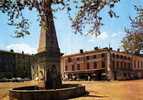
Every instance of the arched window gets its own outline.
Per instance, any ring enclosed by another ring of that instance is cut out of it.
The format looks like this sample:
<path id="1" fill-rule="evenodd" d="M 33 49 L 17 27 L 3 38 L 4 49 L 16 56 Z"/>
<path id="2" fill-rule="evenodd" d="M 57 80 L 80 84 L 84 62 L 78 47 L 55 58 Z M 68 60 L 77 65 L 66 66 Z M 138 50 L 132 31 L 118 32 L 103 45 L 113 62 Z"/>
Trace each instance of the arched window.
<path id="1" fill-rule="evenodd" d="M 119 57 L 119 55 L 116 55 L 117 60 Z"/>
<path id="2" fill-rule="evenodd" d="M 124 57 L 121 55 L 120 58 L 121 59 Z"/>
<path id="3" fill-rule="evenodd" d="M 113 58 L 115 58 L 115 54 L 114 53 L 112 54 Z"/>

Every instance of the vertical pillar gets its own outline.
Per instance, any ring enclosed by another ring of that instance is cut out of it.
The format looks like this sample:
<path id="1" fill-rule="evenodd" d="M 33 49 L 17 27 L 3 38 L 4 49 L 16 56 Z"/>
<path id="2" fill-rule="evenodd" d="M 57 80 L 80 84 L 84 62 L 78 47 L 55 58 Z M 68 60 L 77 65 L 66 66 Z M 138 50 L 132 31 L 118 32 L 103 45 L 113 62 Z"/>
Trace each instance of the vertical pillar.
<path id="1" fill-rule="evenodd" d="M 110 49 L 107 53 L 107 80 L 112 80 L 113 76 L 112 75 L 111 62 L 111 54 Z"/>
<path id="2" fill-rule="evenodd" d="M 51 4 L 49 3 L 43 3 L 43 7 L 44 11 L 43 10 L 43 15 L 41 15 L 41 30 L 39 44 L 38 53 L 36 55 L 36 63 L 38 66 L 36 73 L 38 73 L 39 85 L 40 87 L 40 83 L 43 87 L 44 88 L 51 89 L 60 88 L 61 84 L 61 79 L 60 62 L 60 51 L 57 39 L 55 27 L 54 22 L 52 11 Z"/>

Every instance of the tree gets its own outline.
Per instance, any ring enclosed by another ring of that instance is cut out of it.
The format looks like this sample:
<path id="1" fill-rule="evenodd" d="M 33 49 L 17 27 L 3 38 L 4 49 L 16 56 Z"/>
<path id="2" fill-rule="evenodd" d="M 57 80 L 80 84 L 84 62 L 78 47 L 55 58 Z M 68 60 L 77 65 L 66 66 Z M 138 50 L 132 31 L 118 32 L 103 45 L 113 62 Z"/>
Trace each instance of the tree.
<path id="1" fill-rule="evenodd" d="M 126 33 L 127 33 L 125 37 L 123 38 L 122 43 L 122 47 L 125 48 L 123 49 L 132 53 L 139 53 L 143 46 L 143 7 L 139 7 L 135 6 L 135 10 L 137 11 L 137 16 L 133 19 L 130 17 L 129 17 L 131 22 L 131 26 L 127 29 L 125 29 Z"/>
<path id="2" fill-rule="evenodd" d="M 129 33 L 123 38 L 122 42 L 122 46 L 124 49 L 124 50 L 129 52 L 130 53 L 139 53 L 142 48 L 143 44 L 143 34 L 141 33 L 137 33 L 129 34 Z"/>
<path id="3" fill-rule="evenodd" d="M 28 19 L 26 19 L 23 15 L 23 11 L 26 7 L 27 8 L 30 10 L 33 10 L 31 9 L 36 8 L 38 13 L 39 13 L 40 19 L 40 21 L 42 17 L 45 13 L 47 9 L 48 11 L 48 6 L 55 5 L 57 5 L 51 8 L 52 12 L 66 9 L 70 19 L 72 22 L 72 26 L 75 31 L 75 33 L 79 33 L 83 34 L 85 32 L 84 30 L 87 24 L 88 26 L 89 24 L 90 28 L 88 31 L 89 34 L 93 34 L 97 35 L 100 34 L 100 26 L 102 26 L 102 17 L 97 14 L 106 6 L 107 6 L 110 8 L 109 13 L 108 11 L 110 17 L 117 17 L 116 13 L 112 10 L 112 9 L 116 3 L 117 3 L 121 0 L 0 0 L 0 11 L 3 13 L 7 14 L 9 18 L 8 20 L 8 24 L 16 27 L 16 32 L 15 30 L 16 36 L 17 37 L 22 37 L 26 35 L 30 34 L 29 30 L 29 24 Z M 73 7 L 75 8 L 73 9 L 78 9 L 78 11 L 77 15 L 74 16 L 73 17 L 71 12 Z"/>

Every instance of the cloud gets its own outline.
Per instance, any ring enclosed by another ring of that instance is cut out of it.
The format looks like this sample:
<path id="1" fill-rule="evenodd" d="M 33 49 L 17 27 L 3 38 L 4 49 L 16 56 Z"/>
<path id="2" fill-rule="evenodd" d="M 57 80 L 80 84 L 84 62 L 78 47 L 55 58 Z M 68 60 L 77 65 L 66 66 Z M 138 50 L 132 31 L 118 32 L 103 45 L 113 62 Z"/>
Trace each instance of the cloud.
<path id="1" fill-rule="evenodd" d="M 113 37 L 119 36 L 118 35 L 118 33 L 114 33 L 110 36 Z"/>
<path id="2" fill-rule="evenodd" d="M 0 44 L 0 50 L 5 50 L 5 46 L 2 44 Z"/>
<path id="3" fill-rule="evenodd" d="M 26 53 L 31 54 L 35 54 L 36 52 L 36 48 L 34 48 L 27 44 L 23 43 L 18 43 L 20 44 L 11 44 L 6 47 L 7 50 L 11 50 L 12 49 L 16 52 L 22 53 L 20 52 L 24 51 Z"/>
<path id="4" fill-rule="evenodd" d="M 97 39 L 102 40 L 104 40 L 108 38 L 108 34 L 105 32 L 101 33 L 98 37 L 97 35 Z"/>
<path id="5" fill-rule="evenodd" d="M 89 42 L 94 42 L 95 40 L 102 41 L 106 40 L 109 36 L 108 35 L 106 32 L 102 32 L 99 36 L 95 37 L 97 36 L 91 35 L 91 40 L 90 38 Z"/>
<path id="6" fill-rule="evenodd" d="M 112 40 L 117 38 L 121 33 L 121 32 L 114 33 L 110 33 L 110 34 L 106 32 L 102 32 L 99 36 L 95 37 L 97 36 L 91 35 L 91 40 L 90 38 L 89 42 L 102 41 L 106 41 L 106 42 L 111 40 L 112 38 Z"/>

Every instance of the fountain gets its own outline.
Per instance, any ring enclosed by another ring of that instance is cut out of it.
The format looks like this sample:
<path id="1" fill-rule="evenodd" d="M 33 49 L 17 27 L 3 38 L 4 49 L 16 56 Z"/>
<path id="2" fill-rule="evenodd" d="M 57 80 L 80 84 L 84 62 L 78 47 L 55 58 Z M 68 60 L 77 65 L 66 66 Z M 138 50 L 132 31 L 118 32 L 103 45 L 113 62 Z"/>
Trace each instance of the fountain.
<path id="1" fill-rule="evenodd" d="M 15 88 L 9 91 L 9 96 L 10 100 L 61 100 L 76 97 L 84 95 L 86 93 L 85 88 L 84 86 L 76 84 L 62 84 L 61 78 L 60 65 L 60 59 L 61 55 L 60 50 L 58 44 L 55 27 L 54 24 L 53 16 L 51 8 L 51 4 L 46 4 L 45 2 L 44 9 L 44 13 L 45 14 L 41 15 L 41 27 L 40 40 L 39 44 L 38 53 L 35 55 L 34 56 L 32 67 L 32 79 L 38 83 L 38 85 L 37 86 L 33 86 L 25 87 Z"/>

